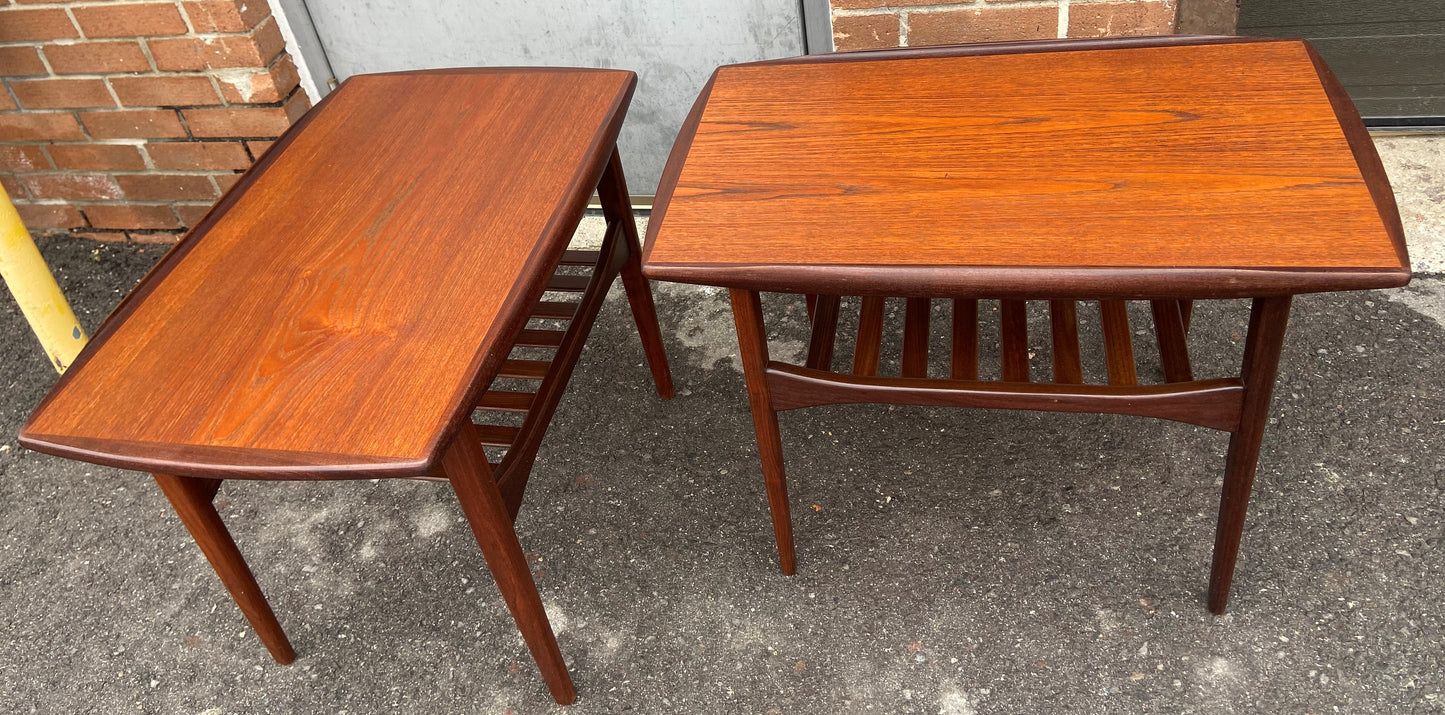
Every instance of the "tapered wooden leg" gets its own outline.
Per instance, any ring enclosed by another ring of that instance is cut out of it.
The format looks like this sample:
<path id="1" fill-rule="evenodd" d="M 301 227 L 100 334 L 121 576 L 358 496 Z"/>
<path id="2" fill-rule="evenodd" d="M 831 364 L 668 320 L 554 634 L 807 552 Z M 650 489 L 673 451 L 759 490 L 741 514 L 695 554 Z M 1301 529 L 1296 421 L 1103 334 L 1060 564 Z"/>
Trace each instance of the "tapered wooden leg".
<path id="1" fill-rule="evenodd" d="M 609 222 L 616 220 L 622 223 L 628 256 L 621 269 L 621 277 L 658 393 L 664 399 L 670 399 L 675 394 L 650 285 L 641 271 L 641 248 L 618 151 L 615 147 L 598 187 L 599 196 L 605 216 Z"/>
<path id="2" fill-rule="evenodd" d="M 1227 603 L 1264 431 L 1291 304 L 1291 297 L 1256 298 L 1252 306 L 1241 376 L 1246 385 L 1239 428 L 1231 436 L 1219 514 L 1208 598 L 1209 610 L 1222 616 Z"/>
<path id="3" fill-rule="evenodd" d="M 277 662 L 284 665 L 294 662 L 295 653 L 251 572 L 212 503 L 219 480 L 153 474 L 154 478 L 260 639 Z"/>
<path id="4" fill-rule="evenodd" d="M 730 294 L 751 408 L 782 572 L 791 576 L 797 570 L 777 413 L 771 406 L 766 384 L 765 371 L 769 356 L 759 294 L 755 291 L 732 289 Z"/>
<path id="5" fill-rule="evenodd" d="M 510 515 L 498 489 L 473 425 L 465 420 L 442 459 L 443 470 L 451 483 L 502 595 L 556 702 L 566 705 L 575 701 L 576 694 L 521 548 L 513 529 Z"/>

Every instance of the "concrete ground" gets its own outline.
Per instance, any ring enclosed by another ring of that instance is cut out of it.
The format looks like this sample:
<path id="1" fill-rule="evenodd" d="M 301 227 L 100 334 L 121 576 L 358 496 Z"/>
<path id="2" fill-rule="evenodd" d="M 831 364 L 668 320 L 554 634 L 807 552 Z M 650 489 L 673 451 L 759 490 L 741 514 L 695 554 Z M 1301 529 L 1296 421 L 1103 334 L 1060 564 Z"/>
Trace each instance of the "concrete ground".
<path id="1" fill-rule="evenodd" d="M 767 713 L 1445 712 L 1445 445 L 1445 281 L 1440 280 L 1445 174 L 1441 139 L 1382 139 L 1422 275 L 1406 290 L 1302 296 L 1296 302 L 1228 616 L 1212 617 L 1203 602 L 1226 435 L 1188 426 L 1126 417 L 854 406 L 786 412 L 782 421 L 799 555 L 799 575 L 782 577 L 776 559 L 728 308 L 721 292 L 665 285 L 655 287 L 679 395 L 668 403 L 655 396 L 624 303 L 615 295 L 604 310 L 542 450 L 517 528 L 581 697 L 571 709 L 552 706 L 449 490 L 438 484 L 400 482 L 226 483 L 217 501 L 300 655 L 291 667 L 273 664 L 148 476 L 52 458 L 20 449 L 12 435 L 55 377 L 8 300 L 0 312 L 0 711 L 56 713 L 688 712 Z M 42 248 L 90 329 L 160 254 L 160 248 L 46 239 Z M 1198 375 L 1233 374 L 1241 350 L 1245 303 L 1201 303 L 1191 337 Z M 801 353 L 806 327 L 801 299 L 775 296 L 767 304 L 776 353 Z M 1153 337 L 1137 340 L 1145 365 Z M 1084 355 L 1098 371 L 1102 349 Z"/>

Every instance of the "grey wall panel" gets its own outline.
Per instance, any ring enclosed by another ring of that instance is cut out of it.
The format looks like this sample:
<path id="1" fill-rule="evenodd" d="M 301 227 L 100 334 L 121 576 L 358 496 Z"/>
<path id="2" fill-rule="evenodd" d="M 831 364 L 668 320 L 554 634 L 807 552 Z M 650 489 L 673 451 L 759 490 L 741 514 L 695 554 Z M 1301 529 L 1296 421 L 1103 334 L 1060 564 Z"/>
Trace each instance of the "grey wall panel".
<path id="1" fill-rule="evenodd" d="M 1368 118 L 1418 118 L 1445 117 L 1445 0 L 1242 0 L 1239 18 L 1239 34 L 1308 38 L 1338 76 L 1362 114 Z"/>
<path id="2" fill-rule="evenodd" d="M 1313 26 L 1323 28 L 1349 26 L 1358 34 L 1366 34 L 1364 26 L 1382 23 L 1434 21 L 1445 20 L 1445 3 L 1440 0 L 1241 0 L 1239 18 L 1240 26 L 1259 29 L 1292 26 Z"/>
<path id="3" fill-rule="evenodd" d="M 803 25 L 799 0 L 694 0 L 684 3 L 661 0 L 575 0 L 567 3 L 483 0 L 305 0 L 333 71 L 339 80 L 358 73 L 458 66 L 550 65 L 631 69 L 639 73 L 639 85 L 619 141 L 633 194 L 653 194 L 674 137 L 707 77 L 717 65 L 804 54 Z"/>

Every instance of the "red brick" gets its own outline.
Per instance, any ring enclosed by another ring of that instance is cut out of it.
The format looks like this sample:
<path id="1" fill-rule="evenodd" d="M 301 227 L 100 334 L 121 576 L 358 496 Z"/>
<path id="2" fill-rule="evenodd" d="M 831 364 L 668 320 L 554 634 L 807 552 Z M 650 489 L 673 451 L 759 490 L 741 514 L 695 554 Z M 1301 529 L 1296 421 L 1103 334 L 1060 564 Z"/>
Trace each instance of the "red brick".
<path id="1" fill-rule="evenodd" d="M 51 169 L 52 165 L 38 145 L 26 145 L 0 144 L 0 171 L 26 171 L 47 170 Z"/>
<path id="2" fill-rule="evenodd" d="M 294 91 L 290 98 L 286 100 L 284 105 L 289 120 L 294 123 L 307 113 L 312 107 L 309 97 L 302 91 Z"/>
<path id="3" fill-rule="evenodd" d="M 155 107 L 209 105 L 221 104 L 220 100 L 210 79 L 204 76 L 171 76 L 149 77 L 117 77 L 110 80 L 111 86 L 124 107 Z"/>
<path id="4" fill-rule="evenodd" d="M 183 235 L 179 232 L 130 232 L 127 235 L 129 241 L 140 244 L 174 244 L 180 241 Z"/>
<path id="5" fill-rule="evenodd" d="M 156 143 L 152 142 L 146 146 L 156 168 L 164 170 L 198 171 L 211 170 L 243 170 L 249 167 L 251 163 L 250 158 L 240 142 L 182 142 Z"/>
<path id="6" fill-rule="evenodd" d="M 113 41 L 109 42 L 89 42 L 65 45 L 46 45 L 42 50 L 51 67 L 58 74 L 94 74 L 149 71 L 151 66 L 137 41 Z"/>
<path id="7" fill-rule="evenodd" d="M 259 161 L 262 157 L 271 147 L 276 142 L 267 140 L 260 140 L 256 141 L 247 141 L 246 145 L 251 154 L 254 159 Z"/>
<path id="8" fill-rule="evenodd" d="M 184 225 L 188 227 L 193 227 L 198 224 L 210 210 L 213 205 L 212 203 L 198 203 L 194 204 L 175 204 L 173 208 Z"/>
<path id="9" fill-rule="evenodd" d="M 68 112 L 25 112 L 0 114 L 0 141 L 73 140 L 83 139 L 84 135 L 72 114 Z"/>
<path id="10" fill-rule="evenodd" d="M 93 227 L 115 229 L 162 229 L 179 228 L 180 224 L 172 210 L 167 206 L 132 204 L 97 204 L 83 207 L 83 212 Z"/>
<path id="11" fill-rule="evenodd" d="M 268 16 L 270 11 L 266 2 L 259 0 L 208 0 L 196 2 L 182 2 L 182 6 L 194 29 L 198 33 L 247 32 Z"/>
<path id="12" fill-rule="evenodd" d="M 135 174 L 133 175 L 118 175 L 114 178 L 128 199 L 142 201 L 166 201 L 212 199 L 217 196 L 216 189 L 207 176 L 196 174 Z"/>
<path id="13" fill-rule="evenodd" d="M 0 185 L 8 196 L 15 200 L 26 199 L 28 195 L 22 182 L 14 174 L 0 174 Z"/>
<path id="14" fill-rule="evenodd" d="M 860 9 L 871 9 L 892 8 L 925 5 L 947 5 L 951 4 L 966 5 L 972 5 L 974 0 L 831 0 L 830 5 L 833 10 Z M 839 17 L 834 17 L 835 22 Z"/>
<path id="15" fill-rule="evenodd" d="M 240 180 L 243 175 L 242 173 L 231 173 L 227 174 L 213 174 L 212 177 L 222 194 L 228 191 Z"/>
<path id="16" fill-rule="evenodd" d="M 47 40 L 77 38 L 79 34 L 64 10 L 56 8 L 35 8 L 31 9 L 8 8 L 0 10 L 0 42 L 30 42 Z"/>
<path id="17" fill-rule="evenodd" d="M 137 146 L 122 144 L 54 144 L 49 147 L 50 154 L 57 168 L 65 170 L 98 171 L 138 171 L 147 168 Z"/>
<path id="18" fill-rule="evenodd" d="M 158 110 L 132 110 L 97 112 L 81 112 L 79 116 L 92 137 L 99 139 L 155 138 L 174 138 L 185 137 L 186 133 L 174 110 Z"/>
<path id="19" fill-rule="evenodd" d="M 914 12 L 909 15 L 908 45 L 915 46 L 978 42 L 1054 38 L 1058 33 L 1058 9 L 1054 7 L 998 7 L 986 6 L 981 8 L 930 12 Z"/>
<path id="20" fill-rule="evenodd" d="M 11 96 L 9 92 L 3 90 L 3 86 L 0 86 L 0 110 L 7 111 L 11 111 L 19 109 L 19 107 Z"/>
<path id="21" fill-rule="evenodd" d="M 896 13 L 874 15 L 840 16 L 833 18 L 833 38 L 835 50 L 841 51 L 899 46 L 900 38 L 900 18 Z"/>
<path id="22" fill-rule="evenodd" d="M 151 40 L 147 43 L 158 69 L 172 71 L 239 68 L 244 67 L 265 68 L 284 48 L 284 41 L 273 18 L 269 18 L 249 35 L 222 36 L 211 38 L 184 38 Z"/>
<path id="23" fill-rule="evenodd" d="M 115 101 L 101 79 L 45 79 L 11 81 L 10 85 L 16 97 L 26 109 L 46 109 L 100 107 L 115 107 Z"/>
<path id="24" fill-rule="evenodd" d="M 96 38 L 161 36 L 185 34 L 188 30 L 175 3 L 122 3 L 74 7 L 72 11 L 78 24 L 87 37 Z"/>
<path id="25" fill-rule="evenodd" d="M 15 207 L 24 225 L 31 230 L 44 229 L 59 229 L 85 227 L 85 220 L 74 206 L 64 203 L 45 203 L 41 204 L 25 203 L 16 203 Z"/>
<path id="26" fill-rule="evenodd" d="M 127 239 L 125 233 L 120 231 L 72 231 L 70 235 L 76 238 L 108 242 L 123 242 Z"/>
<path id="27" fill-rule="evenodd" d="M 37 199 L 78 199 L 83 200 L 118 199 L 122 197 L 119 189 L 109 175 L 102 174 L 29 174 L 24 176 L 23 180 L 31 196 Z"/>
<path id="28" fill-rule="evenodd" d="M 1176 13 L 1175 9 L 1169 2 L 1137 1 L 1076 4 L 1070 6 L 1068 29 L 1068 37 L 1140 36 L 1145 35 L 1173 35 Z"/>
<path id="29" fill-rule="evenodd" d="M 267 72 L 234 79 L 227 77 L 218 77 L 222 95 L 229 103 L 270 103 L 280 101 L 289 95 L 299 84 L 299 75 L 289 55 L 282 55 Z"/>
<path id="30" fill-rule="evenodd" d="M 197 137 L 275 137 L 284 132 L 292 122 L 285 107 L 229 107 L 216 109 L 185 109 L 182 113 L 193 135 Z"/>
<path id="31" fill-rule="evenodd" d="M 13 78 L 17 77 L 48 74 L 36 48 L 29 46 L 0 47 L 0 76 Z"/>

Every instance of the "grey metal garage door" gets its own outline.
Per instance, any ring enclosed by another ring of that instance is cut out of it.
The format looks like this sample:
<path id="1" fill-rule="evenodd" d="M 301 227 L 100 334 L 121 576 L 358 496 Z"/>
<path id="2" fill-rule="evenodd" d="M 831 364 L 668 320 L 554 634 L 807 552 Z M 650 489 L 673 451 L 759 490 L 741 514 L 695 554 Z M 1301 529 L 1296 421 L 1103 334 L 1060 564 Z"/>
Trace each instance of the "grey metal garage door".
<path id="1" fill-rule="evenodd" d="M 639 84 L 619 141 L 633 194 L 653 194 L 669 148 L 698 91 L 717 65 L 805 54 L 803 4 L 796 0 L 573 0 L 566 2 L 533 2 L 509 0 L 303 0 L 333 75 L 339 80 L 360 73 L 454 66 L 552 65 L 633 69 L 639 73 Z"/>
<path id="2" fill-rule="evenodd" d="M 1335 72 L 1368 122 L 1375 125 L 1445 124 L 1445 0 L 1241 0 L 1238 34 L 1301 37 L 1309 39 Z"/>

